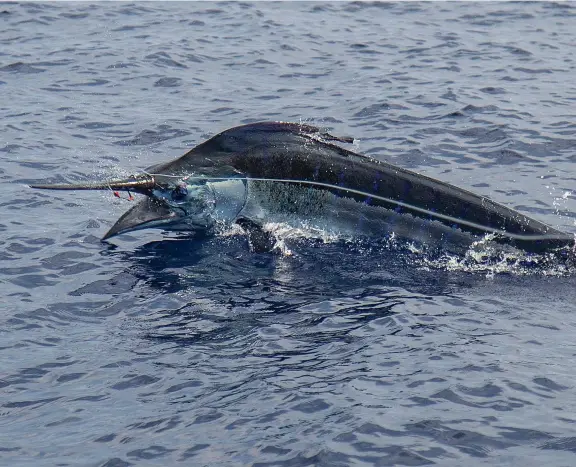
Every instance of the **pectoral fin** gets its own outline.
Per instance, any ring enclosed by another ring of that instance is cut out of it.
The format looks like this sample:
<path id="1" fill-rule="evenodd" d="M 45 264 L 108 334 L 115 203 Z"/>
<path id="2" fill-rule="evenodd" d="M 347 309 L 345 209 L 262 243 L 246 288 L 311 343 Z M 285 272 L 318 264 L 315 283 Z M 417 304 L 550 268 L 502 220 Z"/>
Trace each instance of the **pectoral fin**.
<path id="1" fill-rule="evenodd" d="M 236 224 L 242 227 L 248 236 L 248 240 L 251 250 L 258 253 L 271 252 L 273 251 L 276 244 L 276 240 L 272 234 L 263 230 L 262 226 L 254 220 L 245 217 L 241 217 L 236 220 Z"/>

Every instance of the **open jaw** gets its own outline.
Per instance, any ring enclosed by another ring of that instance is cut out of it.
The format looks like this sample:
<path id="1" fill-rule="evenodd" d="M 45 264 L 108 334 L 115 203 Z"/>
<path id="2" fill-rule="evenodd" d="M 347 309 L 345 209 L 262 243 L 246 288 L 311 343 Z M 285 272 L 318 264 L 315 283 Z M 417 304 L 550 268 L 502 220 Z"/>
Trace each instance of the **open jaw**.
<path id="1" fill-rule="evenodd" d="M 119 218 L 103 237 L 103 241 L 117 235 L 147 228 L 161 228 L 177 222 L 182 216 L 175 211 L 170 209 L 168 205 L 163 201 L 151 198 L 146 198 L 134 206 Z"/>

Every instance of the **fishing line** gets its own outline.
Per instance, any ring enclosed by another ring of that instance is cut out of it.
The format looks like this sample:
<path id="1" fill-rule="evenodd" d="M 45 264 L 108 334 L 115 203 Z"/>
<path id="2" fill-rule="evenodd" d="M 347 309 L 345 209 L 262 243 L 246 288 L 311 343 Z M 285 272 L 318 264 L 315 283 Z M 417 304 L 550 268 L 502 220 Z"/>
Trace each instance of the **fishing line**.
<path id="1" fill-rule="evenodd" d="M 565 236 L 545 235 L 526 235 L 510 233 L 502 230 L 493 228 L 451 216 L 415 206 L 411 204 L 359 190 L 317 181 L 287 179 L 271 178 L 239 177 L 217 177 L 195 176 L 186 177 L 174 175 L 157 174 L 144 172 L 148 175 L 186 180 L 211 181 L 211 180 L 226 181 L 230 180 L 263 181 L 314 186 L 337 190 L 377 199 L 386 203 L 392 204 L 425 214 L 440 219 L 463 225 L 490 233 L 497 234 L 513 239 L 530 241 L 545 240 L 566 240 Z"/>

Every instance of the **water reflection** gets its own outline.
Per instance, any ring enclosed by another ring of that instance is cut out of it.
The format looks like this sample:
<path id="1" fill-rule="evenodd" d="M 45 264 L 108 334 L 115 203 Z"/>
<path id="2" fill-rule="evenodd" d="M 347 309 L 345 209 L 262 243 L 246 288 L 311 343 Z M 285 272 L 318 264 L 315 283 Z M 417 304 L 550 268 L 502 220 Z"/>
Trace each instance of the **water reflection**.
<path id="1" fill-rule="evenodd" d="M 132 308 L 129 314 L 137 317 L 145 337 L 198 345 L 241 339 L 274 325 L 285 325 L 298 332 L 304 341 L 325 342 L 350 339 L 350 334 L 374 320 L 380 320 L 394 315 L 396 307 L 408 298 L 449 295 L 472 286 L 484 277 L 447 271 L 426 269 L 417 265 L 413 254 L 407 251 L 396 251 L 374 243 L 352 242 L 324 243 L 308 239 L 297 239 L 289 243 L 290 255 L 251 253 L 243 236 L 207 238 L 202 239 L 184 236 L 149 242 L 130 251 L 110 247 L 102 255 L 116 258 L 127 265 L 122 274 L 132 276 L 133 292 L 146 306 Z M 387 325 L 391 333 L 397 328 L 392 319 Z"/>
<path id="2" fill-rule="evenodd" d="M 451 293 L 454 289 L 474 282 L 474 278 L 451 271 L 441 270 L 431 270 L 423 265 L 422 256 L 400 248 L 394 248 L 372 241 L 342 241 L 329 243 L 308 239 L 294 239 L 289 242 L 290 255 L 250 252 L 243 236 L 204 238 L 183 236 L 150 242 L 128 251 L 112 247 L 101 254 L 116 257 L 129 265 L 125 271 L 135 276 L 151 288 L 164 293 L 186 292 L 192 288 L 229 287 L 232 296 L 237 289 L 250 289 L 260 284 L 290 295 L 320 296 L 346 294 L 351 290 L 385 286 L 392 288 L 400 287 L 418 293 L 437 295 Z M 428 263 L 434 260 L 430 255 L 426 257 Z"/>

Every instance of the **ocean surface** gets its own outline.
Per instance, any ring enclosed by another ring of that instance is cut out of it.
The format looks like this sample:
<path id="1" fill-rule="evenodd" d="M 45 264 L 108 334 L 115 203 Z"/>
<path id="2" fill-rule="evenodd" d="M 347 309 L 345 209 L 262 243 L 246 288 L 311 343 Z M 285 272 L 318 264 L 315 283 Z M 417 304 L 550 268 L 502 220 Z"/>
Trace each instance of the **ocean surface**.
<path id="1" fill-rule="evenodd" d="M 307 3 L 0 3 L 0 465 L 11 466 L 495 466 L 576 466 L 576 272 L 574 266 L 542 258 L 506 256 L 480 247 L 460 257 L 429 258 L 415 251 L 353 239 L 312 240 L 300 231 L 287 234 L 285 254 L 253 254 L 240 234 L 201 239 L 149 230 L 101 242 L 102 235 L 133 203 L 104 192 L 50 192 L 29 189 L 32 181 L 78 181 L 123 175 L 175 157 L 226 128 L 261 120 L 303 121 L 356 140 L 354 150 L 478 192 L 569 233 L 576 231 L 576 3 Z"/>

